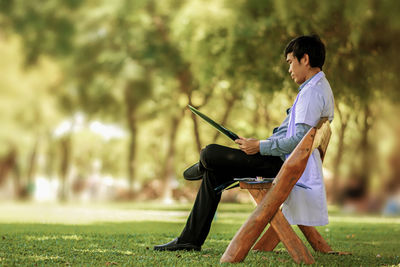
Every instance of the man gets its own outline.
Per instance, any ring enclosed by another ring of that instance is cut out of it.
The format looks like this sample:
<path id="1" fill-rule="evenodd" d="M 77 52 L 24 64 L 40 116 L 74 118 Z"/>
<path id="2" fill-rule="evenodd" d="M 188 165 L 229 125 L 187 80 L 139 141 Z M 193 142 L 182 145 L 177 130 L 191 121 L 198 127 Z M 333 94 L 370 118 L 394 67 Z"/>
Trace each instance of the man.
<path id="1" fill-rule="evenodd" d="M 294 81 L 300 85 L 299 92 L 293 105 L 287 112 L 287 116 L 281 125 L 274 129 L 273 135 L 265 140 L 259 140 L 252 138 L 241 138 L 234 141 L 239 145 L 239 150 L 215 144 L 209 145 L 200 152 L 200 161 L 184 171 L 184 177 L 189 180 L 203 179 L 193 207 L 184 229 L 179 237 L 168 243 L 154 247 L 155 250 L 200 250 L 209 232 L 212 220 L 221 197 L 214 189 L 222 184 L 231 182 L 235 177 L 275 177 L 279 171 L 285 159 L 294 149 L 310 128 L 316 126 L 321 117 L 328 117 L 331 122 L 333 118 L 334 106 L 334 100 L 331 88 L 322 70 L 325 59 L 325 47 L 317 35 L 311 36 L 302 36 L 290 41 L 285 50 L 285 57 L 289 67 L 289 74 Z M 310 157 L 306 168 L 299 182 L 311 188 L 311 190 L 299 187 L 295 187 L 283 205 L 283 212 L 290 224 L 297 224 L 314 226 L 327 224 L 328 220 L 325 190 L 322 175 L 322 163 L 318 150 L 315 150 Z"/>

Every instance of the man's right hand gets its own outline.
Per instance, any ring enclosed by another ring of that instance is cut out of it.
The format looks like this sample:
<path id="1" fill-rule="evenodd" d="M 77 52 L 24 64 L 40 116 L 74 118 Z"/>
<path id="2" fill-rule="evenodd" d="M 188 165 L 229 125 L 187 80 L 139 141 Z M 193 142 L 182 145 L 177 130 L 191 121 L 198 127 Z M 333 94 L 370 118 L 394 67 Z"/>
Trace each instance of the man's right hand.
<path id="1" fill-rule="evenodd" d="M 260 150 L 259 148 L 260 144 L 260 142 L 258 139 L 252 138 L 246 138 L 240 137 L 240 139 L 236 139 L 234 143 L 238 144 L 240 149 L 246 153 L 246 154 L 251 155 L 257 154 Z"/>

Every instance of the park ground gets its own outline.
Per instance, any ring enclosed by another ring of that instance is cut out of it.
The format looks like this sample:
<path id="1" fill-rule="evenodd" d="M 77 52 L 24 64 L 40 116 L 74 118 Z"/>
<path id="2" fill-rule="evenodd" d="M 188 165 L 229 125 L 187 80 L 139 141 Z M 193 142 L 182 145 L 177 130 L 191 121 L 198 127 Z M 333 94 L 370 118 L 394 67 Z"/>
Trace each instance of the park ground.
<path id="1" fill-rule="evenodd" d="M 209 236 L 203 247 L 201 252 L 153 252 L 154 245 L 170 241 L 180 233 L 191 208 L 190 204 L 130 203 L 104 204 L 52 204 L 22 203 L 0 203 L 0 266 L 44 266 L 165 266 L 218 266 L 220 258 L 235 233 L 254 208 L 253 204 L 230 204 L 222 203 L 219 208 Z M 364 215 L 344 214 L 334 207 L 329 207 L 330 224 L 318 229 L 335 251 L 351 252 L 351 255 L 329 255 L 312 252 L 317 266 L 400 266 L 400 217 L 383 217 L 379 215 Z M 292 266 L 296 265 L 280 243 L 275 252 L 250 252 L 244 262 L 233 266 Z"/>

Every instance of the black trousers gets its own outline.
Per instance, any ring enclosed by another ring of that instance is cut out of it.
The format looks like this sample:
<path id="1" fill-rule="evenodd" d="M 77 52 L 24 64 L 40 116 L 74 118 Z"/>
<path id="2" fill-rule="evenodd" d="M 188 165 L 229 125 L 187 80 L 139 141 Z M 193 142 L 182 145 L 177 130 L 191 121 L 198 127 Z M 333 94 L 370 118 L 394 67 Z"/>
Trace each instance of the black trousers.
<path id="1" fill-rule="evenodd" d="M 279 171 L 283 163 L 282 158 L 275 156 L 263 156 L 258 153 L 254 155 L 248 155 L 239 149 L 235 149 L 215 144 L 210 144 L 200 152 L 200 163 L 205 169 L 204 176 L 191 212 L 188 218 L 186 225 L 178 239 L 178 242 L 194 244 L 200 246 L 203 244 L 210 230 L 211 224 L 221 197 L 220 193 L 214 192 L 216 187 L 224 183 L 231 181 L 235 178 L 246 177 L 254 177 L 258 176 L 267 177 L 275 177 Z"/>

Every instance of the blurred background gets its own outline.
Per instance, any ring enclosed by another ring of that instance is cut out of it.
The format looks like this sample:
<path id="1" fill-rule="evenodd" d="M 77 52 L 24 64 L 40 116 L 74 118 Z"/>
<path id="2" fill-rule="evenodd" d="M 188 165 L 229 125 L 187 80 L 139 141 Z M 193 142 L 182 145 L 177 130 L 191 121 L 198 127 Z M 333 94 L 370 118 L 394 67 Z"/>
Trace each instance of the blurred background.
<path id="1" fill-rule="evenodd" d="M 285 117 L 297 94 L 297 85 L 290 79 L 283 52 L 286 44 L 292 39 L 303 34 L 318 34 L 326 45 L 327 54 L 324 70 L 335 95 L 335 118 L 332 125 L 333 134 L 324 163 L 324 172 L 329 203 L 339 205 L 346 210 L 390 214 L 400 214 L 400 90 L 399 77 L 400 63 L 398 52 L 400 45 L 400 0 L 355 0 L 351 1 L 227 0 L 44 0 L 40 1 L 0 0 L 0 201 L 21 200 L 42 202 L 142 201 L 161 200 L 167 203 L 193 201 L 199 182 L 186 182 L 182 177 L 183 170 L 198 160 L 199 150 L 210 142 L 236 147 L 233 142 L 193 115 L 186 107 L 191 104 L 238 134 L 246 137 L 267 138 Z M 231 189 L 224 194 L 224 201 L 240 202 L 248 201 L 247 195 Z"/>

